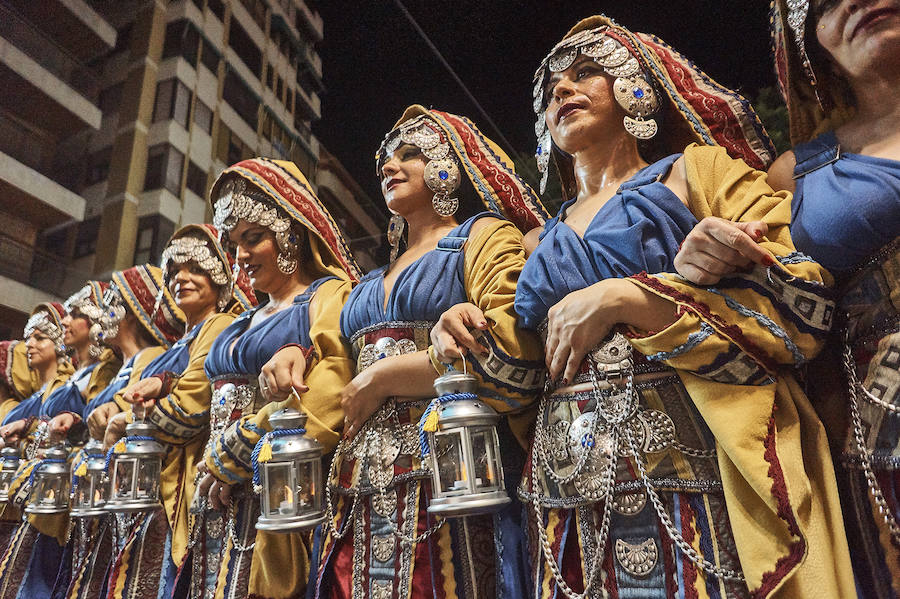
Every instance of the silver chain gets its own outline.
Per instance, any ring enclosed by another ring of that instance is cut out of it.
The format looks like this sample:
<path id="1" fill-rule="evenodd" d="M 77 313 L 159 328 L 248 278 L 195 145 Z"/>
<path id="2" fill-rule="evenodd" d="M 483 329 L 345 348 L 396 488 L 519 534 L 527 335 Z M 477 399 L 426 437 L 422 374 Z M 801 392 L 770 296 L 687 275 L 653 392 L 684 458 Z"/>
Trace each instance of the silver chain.
<path id="1" fill-rule="evenodd" d="M 225 515 L 227 516 L 227 523 L 226 525 L 228 534 L 232 542 L 233 547 L 240 553 L 252 552 L 255 547 L 255 540 L 248 545 L 244 545 L 239 542 L 235 529 L 235 519 L 236 511 L 234 507 L 236 503 L 236 499 L 232 498 Z"/>
<path id="2" fill-rule="evenodd" d="M 399 541 L 401 545 L 408 546 L 415 545 L 425 541 L 442 527 L 446 520 L 442 518 L 436 518 L 438 523 L 417 536 L 409 536 L 398 528 L 392 519 L 387 518 L 390 531 Z M 344 531 L 338 531 L 334 521 L 334 513 L 331 486 L 330 482 L 326 487 L 326 517 L 331 535 L 337 540 L 343 539 L 350 530 L 345 522 Z M 329 469 L 329 481 L 336 480 L 337 462 L 344 453 L 346 443 L 342 439 L 337 447 Z M 393 402 L 390 403 L 380 417 L 379 421 L 390 419 L 399 427 L 399 419 Z M 361 451 L 365 458 L 361 467 L 364 471 L 369 469 L 369 436 L 365 434 Z M 351 521 L 358 516 L 358 503 L 360 496 L 359 491 L 353 491 L 353 500 L 347 522 Z M 386 502 L 387 486 L 373 485 L 378 495 Z M 365 431 L 361 430 L 357 435 L 363 435 Z M 411 509 L 417 509 L 414 505 Z"/>
<path id="3" fill-rule="evenodd" d="M 857 394 L 857 390 L 862 388 L 857 376 L 849 343 L 845 338 L 843 351 L 844 365 L 847 374 L 849 385 L 850 412 L 853 429 L 853 436 L 865 476 L 873 498 L 879 511 L 888 527 L 892 538 L 895 543 L 900 543 L 900 527 L 886 500 L 872 468 L 870 452 L 866 446 L 864 438 Z M 883 404 L 879 399 L 878 404 Z"/>
<path id="4" fill-rule="evenodd" d="M 586 599 L 590 594 L 591 589 L 595 583 L 602 568 L 602 564 L 605 558 L 605 550 L 608 537 L 611 517 L 611 501 L 605 501 L 599 534 L 597 553 L 592 561 L 589 574 L 585 579 L 584 592 L 579 594 L 572 589 L 564 579 L 549 542 L 543 522 L 543 511 L 538 499 L 539 493 L 535 492 L 532 497 L 532 505 L 537 521 L 536 523 L 544 557 L 559 588 L 570 599 Z M 614 483 L 616 460 L 614 458 L 609 460 L 602 475 L 602 483 L 605 489 L 611 489 Z M 614 429 L 611 435 L 614 444 L 618 442 L 617 434 Z M 542 464 L 537 464 L 538 475 L 543 468 Z"/>
<path id="5" fill-rule="evenodd" d="M 675 528 L 659 496 L 648 475 L 636 444 L 630 430 L 625 431 L 626 440 L 632 452 L 632 456 L 639 472 L 641 480 L 660 520 L 663 524 L 672 540 L 689 560 L 708 574 L 714 577 L 729 580 L 744 582 L 744 576 L 739 572 L 717 566 L 704 558 L 689 544 L 685 541 L 683 537 Z"/>

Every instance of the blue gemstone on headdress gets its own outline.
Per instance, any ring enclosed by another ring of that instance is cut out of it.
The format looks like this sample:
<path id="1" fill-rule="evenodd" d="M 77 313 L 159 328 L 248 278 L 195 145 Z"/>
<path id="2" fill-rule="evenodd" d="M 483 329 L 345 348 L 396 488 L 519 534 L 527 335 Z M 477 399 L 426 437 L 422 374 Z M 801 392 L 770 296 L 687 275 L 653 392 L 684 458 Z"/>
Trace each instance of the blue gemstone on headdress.
<path id="1" fill-rule="evenodd" d="M 633 93 L 634 97 L 639 99 L 643 98 L 645 93 L 644 90 L 638 87 L 633 88 Z"/>
<path id="2" fill-rule="evenodd" d="M 445 170 L 440 170 L 438 174 L 439 174 L 440 179 L 445 180 L 447 180 L 449 176 L 449 173 Z"/>
<path id="3" fill-rule="evenodd" d="M 539 145 L 537 148 L 536 153 L 537 155 L 541 155 L 542 153 L 542 147 Z"/>

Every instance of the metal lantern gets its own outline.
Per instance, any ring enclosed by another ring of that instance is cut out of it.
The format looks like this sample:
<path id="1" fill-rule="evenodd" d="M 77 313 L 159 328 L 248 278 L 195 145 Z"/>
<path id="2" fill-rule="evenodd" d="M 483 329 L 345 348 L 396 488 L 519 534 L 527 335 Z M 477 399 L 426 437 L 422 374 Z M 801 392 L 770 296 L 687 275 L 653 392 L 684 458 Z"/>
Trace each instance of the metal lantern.
<path id="1" fill-rule="evenodd" d="M 69 493 L 68 495 L 70 470 L 67 461 L 69 452 L 61 445 L 50 448 L 46 451 L 42 460 L 35 466 L 31 476 L 32 485 L 27 503 L 24 510 L 27 514 L 55 514 L 66 513 L 69 508 Z"/>
<path id="2" fill-rule="evenodd" d="M 18 470 L 20 462 L 19 453 L 17 449 L 13 447 L 5 447 L 0 452 L 0 483 L 0 502 L 5 502 L 9 500 L 9 490 L 12 483 Z"/>
<path id="3" fill-rule="evenodd" d="M 147 422 L 135 422 L 127 425 L 123 453 L 114 453 L 111 466 L 109 498 L 104 509 L 114 512 L 150 511 L 162 507 L 159 500 L 160 477 L 162 461 L 166 449 L 152 436 L 156 431 L 155 425 Z"/>
<path id="4" fill-rule="evenodd" d="M 74 517 L 85 517 L 98 516 L 109 512 L 105 509 L 109 493 L 109 480 L 106 474 L 105 461 L 105 453 L 101 442 L 92 438 L 84 447 L 84 461 L 77 467 L 72 479 L 71 505 L 70 514 Z"/>
<path id="5" fill-rule="evenodd" d="M 427 433 L 431 460 L 433 497 L 428 508 L 429 513 L 446 517 L 457 517 L 496 512 L 511 502 L 505 489 L 497 428 L 500 417 L 495 410 L 474 395 L 477 385 L 477 378 L 466 373 L 451 372 L 436 379 L 434 385 L 439 397 L 465 393 L 469 396 L 439 403 L 436 407 L 438 423 L 435 431 Z"/>
<path id="6" fill-rule="evenodd" d="M 317 440 L 305 436 L 302 431 L 307 419 L 307 414 L 291 408 L 286 408 L 272 414 L 268 419 L 274 430 L 260 442 L 271 444 L 271 455 L 266 461 L 258 460 L 261 485 L 261 512 L 256 524 L 256 529 L 277 532 L 288 532 L 316 527 L 326 519 L 322 506 L 322 473 L 321 458 L 324 450 Z"/>

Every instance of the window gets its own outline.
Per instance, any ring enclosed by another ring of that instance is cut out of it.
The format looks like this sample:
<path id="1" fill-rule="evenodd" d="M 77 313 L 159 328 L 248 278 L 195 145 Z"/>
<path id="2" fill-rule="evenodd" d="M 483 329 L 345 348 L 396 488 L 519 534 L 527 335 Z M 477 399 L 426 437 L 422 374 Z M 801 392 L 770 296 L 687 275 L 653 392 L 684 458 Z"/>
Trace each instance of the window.
<path id="1" fill-rule="evenodd" d="M 293 90 L 287 87 L 286 91 L 285 102 L 285 106 L 289 112 L 293 113 L 293 100 L 294 102 L 293 94 Z"/>
<path id="2" fill-rule="evenodd" d="M 181 81 L 174 79 L 169 79 L 158 83 L 157 88 L 153 120 L 155 122 L 172 119 L 187 128 L 191 99 L 191 92 Z"/>
<path id="3" fill-rule="evenodd" d="M 160 259 L 163 245 L 168 238 L 174 233 L 175 227 L 169 220 L 157 214 L 143 217 L 139 219 L 137 241 L 134 256 L 134 264 L 158 264 Z"/>
<path id="4" fill-rule="evenodd" d="M 239 139 L 232 133 L 229 140 L 227 158 L 227 164 L 234 164 L 238 162 L 242 159 L 242 145 Z"/>
<path id="5" fill-rule="evenodd" d="M 130 43 L 133 23 L 129 23 L 117 30 L 116 42 L 112 53 L 117 53 L 126 49 Z"/>
<path id="6" fill-rule="evenodd" d="M 229 45 L 249 69 L 259 78 L 261 74 L 262 62 L 262 56 L 261 51 L 249 35 L 241 26 L 236 19 L 232 19 L 229 32 Z"/>
<path id="7" fill-rule="evenodd" d="M 278 76 L 277 78 L 275 92 L 276 97 L 280 100 L 282 99 L 282 95 L 284 84 L 282 77 Z"/>
<path id="8" fill-rule="evenodd" d="M 195 102 L 194 115 L 193 119 L 195 124 L 207 133 L 211 133 L 213 116 L 213 111 L 201 101 L 199 99 Z"/>
<path id="9" fill-rule="evenodd" d="M 221 0 L 207 0 L 207 6 L 212 13 L 220 20 L 224 21 L 224 6 Z"/>
<path id="10" fill-rule="evenodd" d="M 187 175 L 186 187 L 198 196 L 202 198 L 205 196 L 207 177 L 206 172 L 199 167 L 193 162 L 189 160 Z"/>
<path id="11" fill-rule="evenodd" d="M 167 24 L 162 59 L 178 56 L 182 56 L 191 66 L 196 66 L 198 54 L 198 47 L 200 38 L 199 33 L 195 26 L 189 21 L 183 19 Z"/>
<path id="12" fill-rule="evenodd" d="M 114 113 L 118 111 L 121 99 L 123 83 L 118 83 L 105 89 L 100 93 L 99 100 L 99 107 L 104 114 L 109 113 Z"/>
<path id="13" fill-rule="evenodd" d="M 77 231 L 73 253 L 73 258 L 78 259 L 96 252 L 96 242 L 99 235 L 100 225 L 100 217 L 98 216 L 79 223 Z"/>
<path id="14" fill-rule="evenodd" d="M 214 46 L 209 41 L 202 37 L 201 50 L 201 63 L 215 75 L 218 71 L 218 67 L 220 59 L 220 55 Z"/>
<path id="15" fill-rule="evenodd" d="M 108 147 L 89 156 L 86 177 L 86 185 L 91 185 L 107 179 L 109 172 L 112 147 Z"/>
<path id="16" fill-rule="evenodd" d="M 225 78 L 223 89 L 223 98 L 238 114 L 244 120 L 250 125 L 252 129 L 256 130 L 257 126 L 257 117 L 259 102 L 259 98 L 240 78 L 234 71 L 229 70 Z"/>
<path id="17" fill-rule="evenodd" d="M 274 67 L 270 62 L 267 66 L 266 85 L 269 89 L 274 89 Z"/>
<path id="18" fill-rule="evenodd" d="M 144 189 L 149 190 L 164 188 L 180 197 L 181 179 L 184 163 L 184 155 L 178 150 L 167 144 L 159 144 L 149 148 L 147 168 Z"/>

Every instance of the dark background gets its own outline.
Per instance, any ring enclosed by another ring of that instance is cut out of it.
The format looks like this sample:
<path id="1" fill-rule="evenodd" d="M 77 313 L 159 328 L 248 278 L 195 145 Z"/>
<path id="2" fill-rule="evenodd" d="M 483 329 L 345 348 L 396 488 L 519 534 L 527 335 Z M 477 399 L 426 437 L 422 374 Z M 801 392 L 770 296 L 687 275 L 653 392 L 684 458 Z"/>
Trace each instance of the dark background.
<path id="1" fill-rule="evenodd" d="M 754 100 L 760 88 L 775 85 L 768 32 L 768 0 L 670 0 L 571 2 L 523 2 L 495 0 L 401 0 L 408 10 L 513 147 L 504 143 L 406 18 L 397 0 L 322 0 L 315 5 L 324 19 L 325 37 L 320 47 L 326 90 L 323 100 L 323 118 L 314 128 L 318 137 L 343 163 L 376 203 L 381 196 L 374 170 L 374 152 L 407 105 L 417 103 L 468 116 L 509 153 L 514 150 L 532 157 L 536 143 L 533 131 L 534 116 L 531 106 L 532 75 L 541 60 L 579 19 L 603 12 L 631 30 L 656 34 L 693 61 L 715 79 Z"/>

